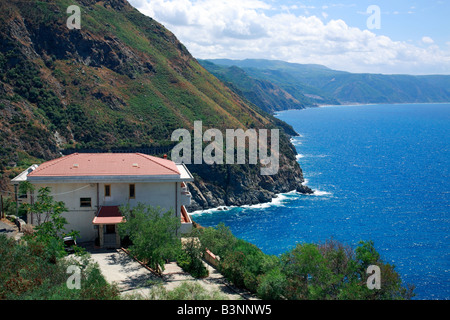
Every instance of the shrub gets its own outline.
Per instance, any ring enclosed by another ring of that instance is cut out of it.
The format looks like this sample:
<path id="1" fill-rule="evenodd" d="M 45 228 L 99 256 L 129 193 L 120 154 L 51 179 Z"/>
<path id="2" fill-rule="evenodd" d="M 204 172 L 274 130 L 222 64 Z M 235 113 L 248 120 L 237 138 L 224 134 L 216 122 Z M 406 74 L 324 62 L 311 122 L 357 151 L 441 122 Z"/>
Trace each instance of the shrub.
<path id="1" fill-rule="evenodd" d="M 19 244 L 3 235 L 0 235 L 0 268 L 2 271 L 0 274 L 0 300 L 5 299 L 12 300 L 10 299 L 59 300 L 116 299 L 120 296 L 117 288 L 108 284 L 102 276 L 98 267 L 86 256 L 80 259 L 58 259 L 56 262 L 49 259 L 48 249 L 44 243 L 33 242 L 26 244 Z M 78 266 L 81 270 L 81 288 L 72 290 L 68 288 L 66 282 L 68 278 L 67 269 L 68 265 L 73 265 Z"/>
<path id="2" fill-rule="evenodd" d="M 202 278 L 208 276 L 209 273 L 208 270 L 203 263 L 201 258 L 203 252 L 197 238 L 190 237 L 192 238 L 187 238 L 183 245 L 183 249 L 177 259 L 178 265 L 185 271 L 190 273 L 193 277 L 198 278 Z"/>
<path id="3" fill-rule="evenodd" d="M 208 228 L 197 230 L 197 235 L 203 248 L 207 248 L 219 256 L 222 257 L 226 255 L 233 250 L 237 242 L 237 239 L 226 226 L 222 223 L 215 228 Z"/>
<path id="4" fill-rule="evenodd" d="M 228 298 L 218 290 L 208 290 L 203 287 L 198 283 L 187 282 L 183 282 L 178 286 L 174 289 L 170 290 L 160 284 L 151 289 L 147 295 L 141 294 L 132 294 L 123 296 L 125 299 L 142 300 L 227 300 Z"/>
<path id="5" fill-rule="evenodd" d="M 219 268 L 220 272 L 237 286 L 255 293 L 262 299 L 311 299 L 315 300 L 360 299 L 409 299 L 414 296 L 413 292 L 414 288 L 410 286 L 404 287 L 399 275 L 393 266 L 382 261 L 372 242 L 360 242 L 358 247 L 354 250 L 348 246 L 333 240 L 328 241 L 323 244 L 313 244 L 309 243 L 299 244 L 294 248 L 278 257 L 266 255 L 254 245 L 233 236 L 228 228 L 222 224 L 215 228 L 209 228 L 198 230 L 198 236 L 202 244 L 221 257 Z M 371 290 L 365 285 L 368 277 L 366 271 L 369 265 L 378 265 L 381 270 L 381 290 Z"/>
<path id="6" fill-rule="evenodd" d="M 260 298 L 268 300 L 278 300 L 284 298 L 285 293 L 284 292 L 287 285 L 287 281 L 286 276 L 279 267 L 276 267 L 264 274 L 259 277 L 259 285 L 257 289 L 257 293 Z"/>

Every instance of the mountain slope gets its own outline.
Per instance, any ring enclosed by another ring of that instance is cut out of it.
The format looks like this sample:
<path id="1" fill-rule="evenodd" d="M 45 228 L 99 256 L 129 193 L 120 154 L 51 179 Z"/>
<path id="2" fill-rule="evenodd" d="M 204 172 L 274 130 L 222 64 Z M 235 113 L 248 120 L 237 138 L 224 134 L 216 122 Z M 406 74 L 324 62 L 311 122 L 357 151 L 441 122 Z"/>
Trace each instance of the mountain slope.
<path id="1" fill-rule="evenodd" d="M 298 64 L 272 60 L 240 60 L 214 59 L 208 61 L 224 66 L 236 66 L 241 68 L 250 76 L 256 79 L 269 81 L 285 90 L 295 97 L 300 94 L 310 98 L 313 103 L 320 104 L 371 103 L 408 103 L 431 102 L 450 102 L 450 76 L 442 75 L 417 76 L 407 75 L 359 74 L 333 70 L 323 66 Z"/>
<path id="2" fill-rule="evenodd" d="M 97 148 L 105 151 L 116 148 L 172 146 L 171 133 L 178 128 L 192 129 L 194 121 L 202 121 L 204 130 L 211 127 L 219 129 L 276 128 L 280 125 L 288 131 L 290 127 L 245 101 L 202 67 L 170 31 L 154 20 L 141 14 L 124 0 L 97 1 L 93 0 L 50 0 L 33 3 L 18 1 L 0 2 L 0 114 L 2 121 L 0 128 L 0 167 L 4 190 L 9 179 L 29 164 L 54 158 L 67 149 Z M 293 190 L 303 181 L 301 170 L 295 159 L 295 151 L 288 141 L 288 134 L 281 134 L 280 174 L 270 177 L 256 176 L 258 171 L 251 166 L 240 166 L 232 169 L 222 166 L 190 165 L 198 180 L 190 186 L 194 195 L 193 209 L 208 208 L 218 203 L 227 205 L 268 201 L 277 193 Z M 69 30 L 66 25 L 67 7 L 74 4 L 81 8 L 81 29 Z M 227 172 L 228 181 L 223 182 L 223 172 Z"/>
<path id="3" fill-rule="evenodd" d="M 241 68 L 234 66 L 227 67 L 218 65 L 205 60 L 199 60 L 199 63 L 223 82 L 231 89 L 251 102 L 263 110 L 272 113 L 276 111 L 291 109 L 302 109 L 312 104 L 304 95 L 301 101 L 298 100 L 286 91 L 270 82 L 270 81 L 252 78 Z"/>

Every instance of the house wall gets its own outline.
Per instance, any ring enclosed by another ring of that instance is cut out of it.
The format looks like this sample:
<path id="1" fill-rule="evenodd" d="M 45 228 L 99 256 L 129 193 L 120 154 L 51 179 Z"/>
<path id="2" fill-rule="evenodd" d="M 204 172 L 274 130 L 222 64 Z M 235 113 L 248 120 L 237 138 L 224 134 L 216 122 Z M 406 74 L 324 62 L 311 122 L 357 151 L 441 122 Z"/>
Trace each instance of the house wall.
<path id="1" fill-rule="evenodd" d="M 68 211 L 61 215 L 66 218 L 69 223 L 65 226 L 67 231 L 75 230 L 80 232 L 80 241 L 91 241 L 95 239 L 96 233 L 92 221 L 97 211 L 96 202 L 97 204 L 97 191 L 96 184 L 82 183 L 67 183 L 63 184 L 44 184 L 46 185 L 36 184 L 34 197 L 36 200 L 38 188 L 45 187 L 49 187 L 51 190 L 51 194 L 55 201 L 63 201 Z M 80 207 L 80 198 L 91 198 L 91 207 Z M 28 219 L 28 223 L 38 224 L 38 218 L 34 214 L 32 218 L 29 214 Z"/>
<path id="2" fill-rule="evenodd" d="M 157 183 L 133 183 L 135 186 L 135 198 L 133 199 L 129 198 L 129 187 L 130 183 L 99 183 L 99 205 L 112 206 L 130 204 L 131 207 L 135 206 L 139 203 L 155 206 L 160 206 L 164 211 L 174 210 L 176 206 L 175 202 L 176 182 L 161 182 Z M 105 197 L 105 185 L 109 184 L 111 188 L 111 197 Z M 178 189 L 177 192 L 181 192 Z"/>
<path id="3" fill-rule="evenodd" d="M 92 241 L 97 237 L 97 231 L 92 223 L 92 221 L 98 210 L 99 206 L 117 206 L 129 204 L 132 207 L 140 203 L 151 205 L 155 207 L 159 206 L 164 211 L 173 210 L 180 217 L 180 200 L 181 192 L 180 183 L 170 182 L 156 182 L 154 183 L 135 183 L 135 198 L 130 200 L 129 193 L 129 187 L 130 183 L 76 183 L 50 183 L 43 185 L 35 184 L 37 190 L 41 187 L 46 186 L 51 188 L 51 194 L 55 201 L 63 201 L 69 211 L 63 214 L 69 224 L 65 226 L 67 231 L 74 230 L 80 231 L 80 235 L 79 242 Z M 91 198 L 91 207 L 80 207 L 80 198 Z M 111 185 L 111 197 L 105 197 L 105 184 Z M 34 197 L 36 199 L 37 192 L 36 190 Z M 35 216 L 33 223 L 37 221 Z M 28 223 L 31 223 L 30 216 Z"/>

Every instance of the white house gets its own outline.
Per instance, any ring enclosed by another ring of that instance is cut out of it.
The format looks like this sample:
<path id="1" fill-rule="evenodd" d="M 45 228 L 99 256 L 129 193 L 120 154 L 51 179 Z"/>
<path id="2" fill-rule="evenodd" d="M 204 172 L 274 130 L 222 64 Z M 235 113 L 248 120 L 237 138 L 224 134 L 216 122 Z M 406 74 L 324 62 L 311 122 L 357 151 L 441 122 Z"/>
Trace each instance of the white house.
<path id="1" fill-rule="evenodd" d="M 165 211 L 172 210 L 181 221 L 180 234 L 188 232 L 192 229 L 192 222 L 185 208 L 192 200 L 185 183 L 194 180 L 191 174 L 183 164 L 177 164 L 169 160 L 138 153 L 75 153 L 38 165 L 33 165 L 11 181 L 17 186 L 21 181 L 28 181 L 35 186 L 35 194 L 28 196 L 26 201 L 30 202 L 35 201 L 38 189 L 42 187 L 50 187 L 53 198 L 57 201 L 63 201 L 68 209 L 63 215 L 68 221 L 67 229 L 80 231 L 79 242 L 88 242 L 98 239 L 100 246 L 111 247 L 116 247 L 121 244 L 117 231 L 117 224 L 122 222 L 122 217 L 118 209 L 122 205 L 128 204 L 132 207 L 140 203 L 159 207 Z M 36 224 L 36 218 L 29 214 L 27 223 Z"/>

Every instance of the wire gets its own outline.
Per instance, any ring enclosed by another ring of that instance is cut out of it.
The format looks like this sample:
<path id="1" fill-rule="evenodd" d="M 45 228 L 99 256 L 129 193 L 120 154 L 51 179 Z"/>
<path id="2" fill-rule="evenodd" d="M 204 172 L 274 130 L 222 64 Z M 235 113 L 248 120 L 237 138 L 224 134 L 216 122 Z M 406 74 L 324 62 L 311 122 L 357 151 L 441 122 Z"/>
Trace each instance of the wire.
<path id="1" fill-rule="evenodd" d="M 58 193 L 50 193 L 50 196 L 55 196 L 67 194 L 75 192 L 81 190 L 90 186 L 90 184 L 85 186 L 84 186 L 77 189 L 66 192 Z M 0 193 L 6 193 L 10 194 L 15 195 L 15 192 L 5 191 L 0 191 Z M 23 194 L 17 193 L 18 197 L 23 196 L 28 194 Z"/>

